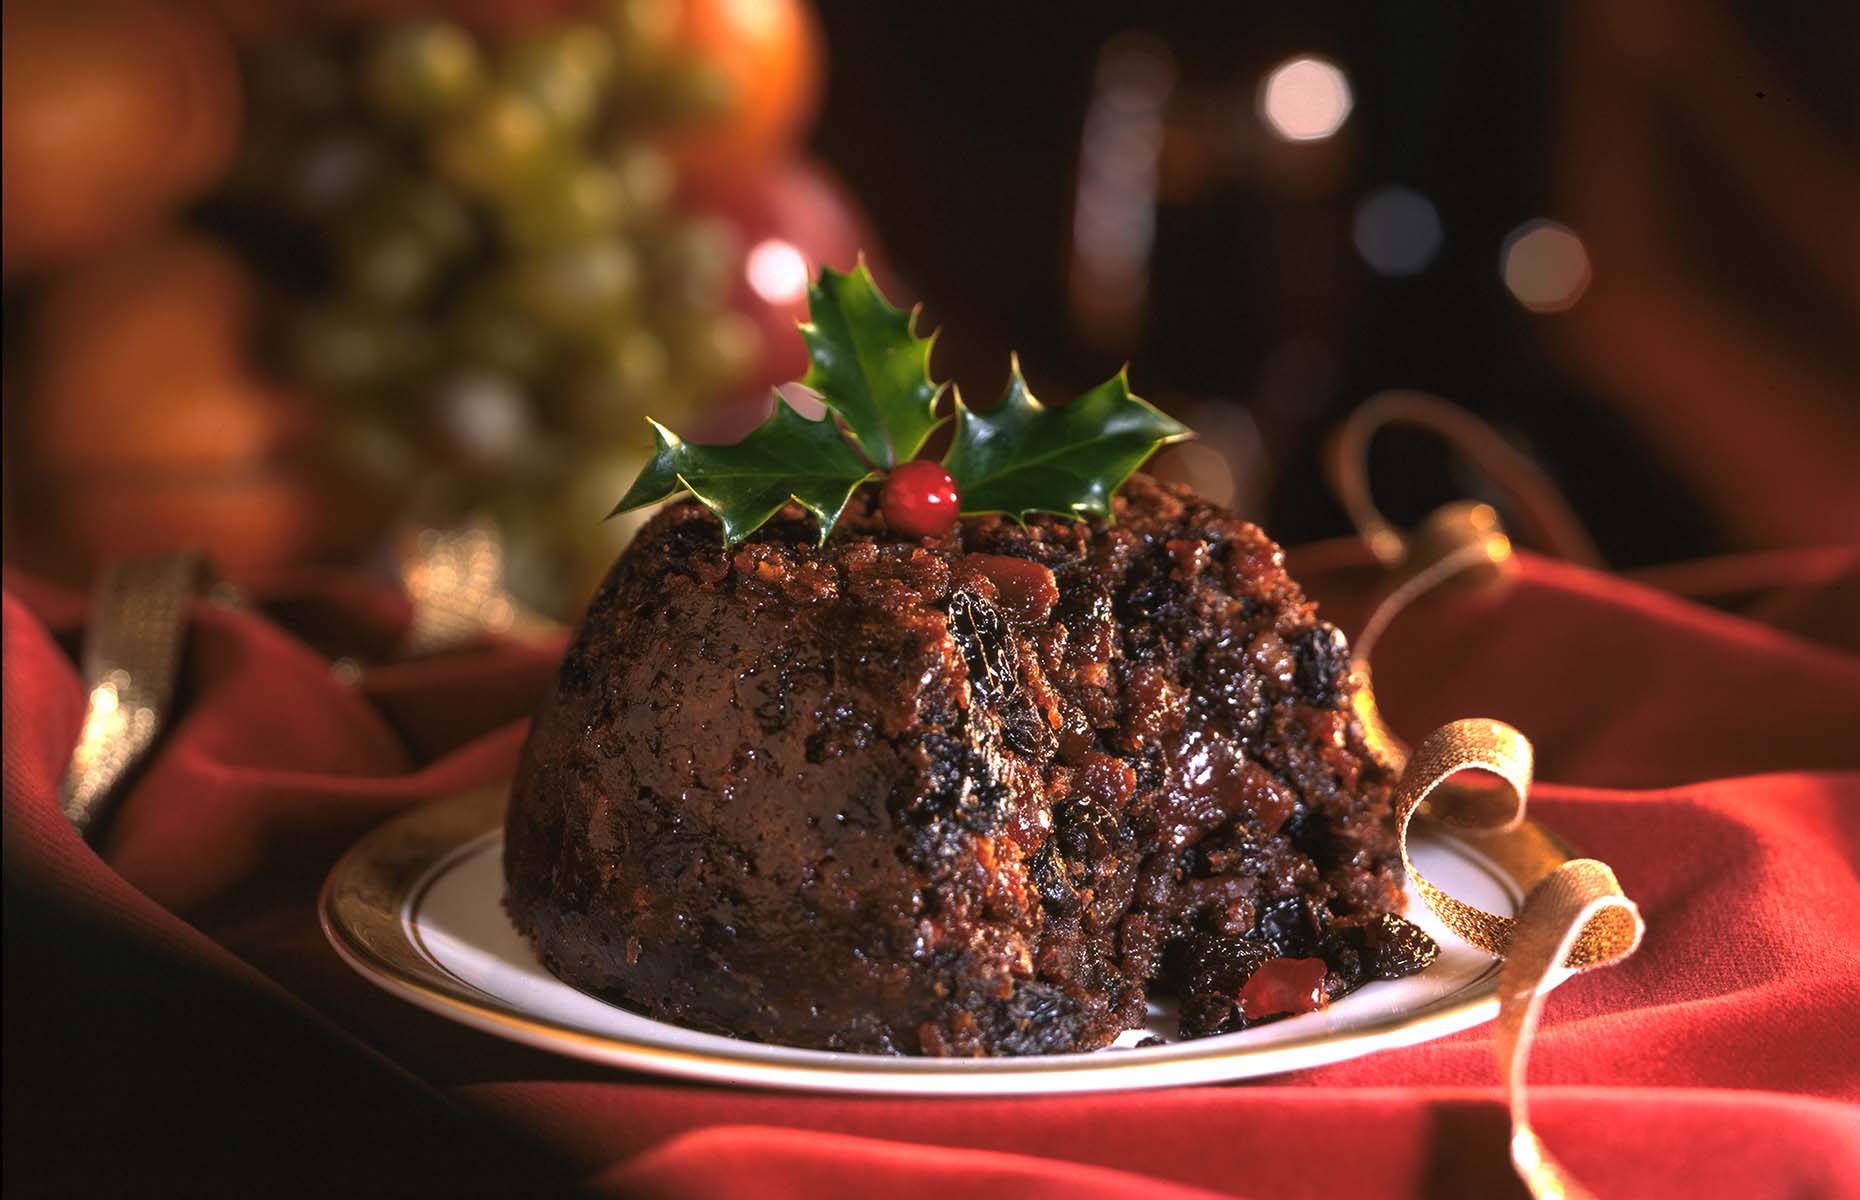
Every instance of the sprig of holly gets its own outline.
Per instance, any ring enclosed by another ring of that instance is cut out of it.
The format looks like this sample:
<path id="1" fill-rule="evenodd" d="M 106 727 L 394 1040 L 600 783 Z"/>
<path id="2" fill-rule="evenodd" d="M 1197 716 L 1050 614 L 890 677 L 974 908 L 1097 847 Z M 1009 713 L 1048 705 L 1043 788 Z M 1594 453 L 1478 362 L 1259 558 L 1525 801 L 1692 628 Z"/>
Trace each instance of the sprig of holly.
<path id="1" fill-rule="evenodd" d="M 654 456 L 610 515 L 638 509 L 686 491 L 721 518 L 726 545 L 743 541 L 792 499 L 816 517 L 824 543 L 856 489 L 875 478 L 886 478 L 882 506 L 889 524 L 906 536 L 940 536 L 960 516 L 1002 512 L 1019 520 L 1034 512 L 1109 517 L 1115 491 L 1158 447 L 1194 436 L 1190 430 L 1129 391 L 1124 371 L 1060 408 L 1048 408 L 1033 396 L 1013 359 L 1007 391 L 998 405 L 982 414 L 953 397 L 954 437 L 941 466 L 914 458 L 945 418 L 937 413 L 946 386 L 931 379 L 928 360 L 934 338 L 915 336 L 914 315 L 888 304 L 862 260 L 849 274 L 824 268 L 809 289 L 809 320 L 800 326 L 811 362 L 801 384 L 816 393 L 829 415 L 815 421 L 802 415 L 777 393 L 769 419 L 734 445 L 697 445 L 652 421 Z"/>

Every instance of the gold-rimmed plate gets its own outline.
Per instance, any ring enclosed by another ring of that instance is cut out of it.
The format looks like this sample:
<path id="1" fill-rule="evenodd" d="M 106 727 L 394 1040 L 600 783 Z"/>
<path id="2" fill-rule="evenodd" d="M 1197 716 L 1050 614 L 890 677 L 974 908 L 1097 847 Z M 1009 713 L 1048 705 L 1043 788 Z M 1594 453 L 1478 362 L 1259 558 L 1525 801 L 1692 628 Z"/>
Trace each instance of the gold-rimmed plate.
<path id="1" fill-rule="evenodd" d="M 1216 1082 L 1274 1074 L 1428 1041 L 1490 1020 L 1497 1012 L 1498 963 L 1454 938 L 1424 906 L 1411 903 L 1407 915 L 1440 942 L 1441 955 L 1429 969 L 1406 979 L 1369 984 L 1323 1010 L 1204 1040 L 1175 1041 L 1173 1013 L 1154 1005 L 1148 1029 L 1130 1031 L 1112 1047 L 1089 1054 L 960 1060 L 918 1059 L 825 1052 L 741 1041 L 666 1024 L 595 999 L 557 980 L 542 967 L 502 910 L 501 860 L 504 789 L 494 787 L 424 806 L 383 825 L 360 841 L 333 869 L 320 900 L 321 925 L 339 955 L 371 982 L 427 1010 L 512 1041 L 616 1067 L 689 1079 L 765 1087 L 888 1094 L 1028 1094 L 1130 1089 Z M 1494 914 L 1513 915 L 1529 881 L 1467 840 L 1434 829 L 1410 839 L 1416 868 L 1452 894 Z M 1149 1033 L 1169 1040 L 1164 1045 L 1134 1046 Z"/>

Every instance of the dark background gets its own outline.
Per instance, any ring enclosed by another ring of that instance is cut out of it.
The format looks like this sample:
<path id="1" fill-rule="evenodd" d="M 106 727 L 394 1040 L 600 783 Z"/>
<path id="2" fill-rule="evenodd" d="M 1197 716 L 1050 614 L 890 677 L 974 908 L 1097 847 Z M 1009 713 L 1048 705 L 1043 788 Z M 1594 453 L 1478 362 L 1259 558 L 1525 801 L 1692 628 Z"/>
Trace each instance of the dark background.
<path id="1" fill-rule="evenodd" d="M 1316 469 L 1321 435 L 1343 412 L 1383 387 L 1423 388 L 1483 414 L 1547 466 L 1615 566 L 1670 561 L 1727 548 L 1689 486 L 1656 461 L 1645 425 L 1634 427 L 1569 366 L 1552 335 L 1563 316 L 1528 313 L 1505 292 L 1497 268 L 1504 234 L 1535 216 L 1558 217 L 1557 97 L 1569 36 L 1557 6 L 1174 4 L 913 4 L 823 0 L 830 78 L 815 149 L 865 203 L 895 268 L 944 330 L 935 364 L 972 398 L 999 394 L 1010 348 L 1019 349 L 1034 387 L 1062 399 L 1119 365 L 1073 333 L 1067 320 L 1064 279 L 1080 128 L 1099 46 L 1133 28 L 1159 34 L 1177 60 L 1178 93 L 1249 116 L 1255 83 L 1277 62 L 1300 52 L 1328 56 L 1348 72 L 1356 107 L 1335 140 L 1289 150 L 1330 156 L 1329 181 L 1289 188 L 1258 163 L 1157 214 L 1153 313 L 1130 356 L 1135 390 L 1163 403 L 1188 395 L 1248 407 L 1264 442 L 1261 521 L 1285 544 L 1344 533 L 1349 528 Z M 1748 88 L 1749 101 L 1805 105 L 1854 148 L 1846 6 L 1740 6 L 1737 27 L 1789 75 Z M 1440 256 L 1418 276 L 1384 279 L 1368 269 L 1350 246 L 1350 212 L 1366 191 L 1399 182 L 1432 198 L 1446 232 Z M 1483 486 L 1424 435 L 1393 432 L 1378 441 L 1374 477 L 1385 508 L 1400 523 Z M 1735 281 L 1754 308 L 1769 302 L 1762 273 Z M 1704 241 L 1741 227 L 1734 211 L 1695 232 Z M 1706 168 L 1697 182 L 1673 176 L 1672 187 L 1727 190 Z"/>

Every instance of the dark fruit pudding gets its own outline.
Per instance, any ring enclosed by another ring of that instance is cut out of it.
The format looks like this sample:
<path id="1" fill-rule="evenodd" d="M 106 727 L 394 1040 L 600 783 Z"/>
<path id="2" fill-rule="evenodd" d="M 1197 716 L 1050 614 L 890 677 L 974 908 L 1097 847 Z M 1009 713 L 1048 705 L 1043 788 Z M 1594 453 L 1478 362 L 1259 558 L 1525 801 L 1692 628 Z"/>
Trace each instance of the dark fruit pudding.
<path id="1" fill-rule="evenodd" d="M 553 973 L 588 992 L 662 1020 L 760 1041 L 835 1050 L 934 1055 L 1018 1055 L 1092 1050 L 1141 1023 L 1152 992 L 1180 998 L 1183 1036 L 1206 1036 L 1319 1006 L 1365 981 L 1418 971 L 1437 950 L 1403 919 L 1389 770 L 1370 754 L 1352 710 L 1347 645 L 1284 572 L 1282 552 L 1253 524 L 1138 474 L 1117 495 L 1114 519 L 969 517 L 928 538 L 893 531 L 872 494 L 857 494 L 824 545 L 816 524 L 792 507 L 729 551 L 712 514 L 690 500 L 666 506 L 621 558 L 591 604 L 525 749 L 508 814 L 507 909 Z"/>

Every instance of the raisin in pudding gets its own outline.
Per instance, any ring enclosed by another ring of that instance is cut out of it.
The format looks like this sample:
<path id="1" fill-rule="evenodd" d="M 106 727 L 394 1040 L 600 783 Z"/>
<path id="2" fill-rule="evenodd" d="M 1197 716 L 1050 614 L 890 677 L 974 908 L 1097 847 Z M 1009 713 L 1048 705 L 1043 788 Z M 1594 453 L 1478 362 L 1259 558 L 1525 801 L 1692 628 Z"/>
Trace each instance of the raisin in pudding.
<path id="1" fill-rule="evenodd" d="M 1351 710 L 1346 644 L 1284 572 L 1282 552 L 1257 528 L 1226 511 L 1139 475 L 1116 498 L 1115 520 L 977 517 L 929 540 L 890 534 L 871 497 L 855 497 L 831 540 L 794 507 L 727 551 L 715 516 L 689 499 L 665 507 L 619 560 L 587 612 L 525 748 L 508 815 L 506 908 L 552 972 L 587 992 L 667 1022 L 761 1041 L 834 1050 L 931 1055 L 1019 1055 L 1094 1050 L 1141 1023 L 1152 992 L 1179 998 L 1183 1036 L 1212 1035 L 1322 1004 L 1368 980 L 1407 974 L 1432 961 L 1434 943 L 1399 916 L 1402 880 L 1391 817 L 1391 772 L 1370 753 Z"/>

